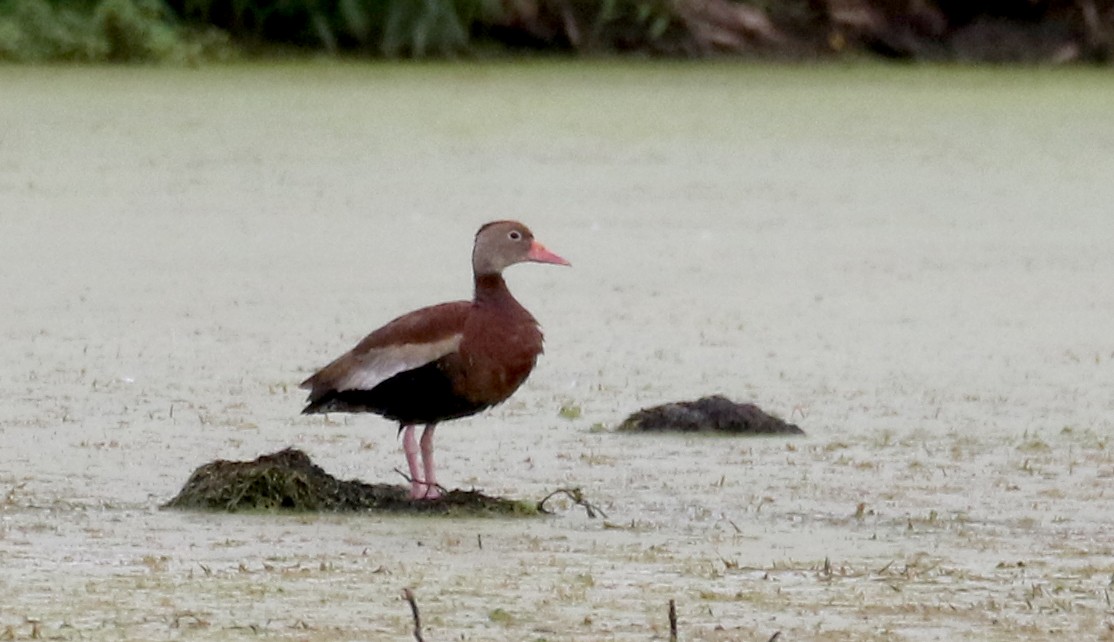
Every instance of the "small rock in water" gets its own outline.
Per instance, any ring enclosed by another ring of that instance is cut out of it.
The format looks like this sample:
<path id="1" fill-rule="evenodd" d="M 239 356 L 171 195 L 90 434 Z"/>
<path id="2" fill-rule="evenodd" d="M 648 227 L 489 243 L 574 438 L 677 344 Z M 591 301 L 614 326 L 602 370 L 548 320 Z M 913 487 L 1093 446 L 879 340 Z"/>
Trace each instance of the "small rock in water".
<path id="1" fill-rule="evenodd" d="M 630 415 L 619 427 L 619 431 L 666 431 L 689 432 L 705 431 L 753 435 L 786 434 L 806 434 L 799 427 L 766 413 L 754 404 L 738 404 L 718 394 L 696 400 L 670 403 L 646 408 Z"/>

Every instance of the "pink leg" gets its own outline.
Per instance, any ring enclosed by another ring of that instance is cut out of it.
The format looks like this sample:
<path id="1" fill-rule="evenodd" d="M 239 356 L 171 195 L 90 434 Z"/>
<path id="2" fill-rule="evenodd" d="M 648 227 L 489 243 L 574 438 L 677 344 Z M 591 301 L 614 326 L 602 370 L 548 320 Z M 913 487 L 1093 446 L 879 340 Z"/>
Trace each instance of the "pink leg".
<path id="1" fill-rule="evenodd" d="M 437 424 L 428 424 L 424 430 L 421 439 L 421 448 L 424 470 L 424 479 L 426 488 L 425 499 L 437 499 L 440 495 L 440 491 L 437 484 L 433 451 L 434 443 L 434 431 Z"/>
<path id="2" fill-rule="evenodd" d="M 415 433 L 415 426 L 411 425 L 403 425 L 403 446 L 408 464 L 411 481 L 411 486 L 410 497 L 413 499 L 424 497 L 426 488 L 423 476 L 423 472 L 419 463 L 419 448 Z"/>

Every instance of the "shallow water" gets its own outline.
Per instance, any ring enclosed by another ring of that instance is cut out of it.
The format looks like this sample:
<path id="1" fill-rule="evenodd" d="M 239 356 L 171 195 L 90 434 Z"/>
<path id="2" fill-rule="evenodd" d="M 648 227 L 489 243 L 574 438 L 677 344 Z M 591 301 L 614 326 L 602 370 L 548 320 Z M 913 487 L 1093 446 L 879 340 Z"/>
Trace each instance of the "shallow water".
<path id="1" fill-rule="evenodd" d="M 83 639 L 408 639 L 412 622 L 399 590 L 413 586 L 429 640 L 667 640 L 666 603 L 677 600 L 682 640 L 816 640 L 1091 639 L 1111 635 L 1114 394 L 1114 226 L 1111 222 L 1114 78 L 1099 72 L 706 65 L 365 65 L 307 63 L 194 70 L 0 68 L 0 333 L 0 637 Z M 480 222 L 519 217 L 575 268 L 524 266 L 507 273 L 512 290 L 546 326 L 547 352 L 528 384 L 506 405 L 439 430 L 439 462 L 445 484 L 538 499 L 559 486 L 579 486 L 609 517 L 590 520 L 577 506 L 545 520 L 455 520 L 369 516 L 199 515 L 159 511 L 198 464 L 298 446 L 336 476 L 389 481 L 403 462 L 392 425 L 378 418 L 301 417 L 298 381 L 381 323 L 417 305 L 468 296 L 470 238 Z M 617 435 L 606 430 L 638 407 L 717 392 L 756 403 L 803 426 L 805 439 Z"/>

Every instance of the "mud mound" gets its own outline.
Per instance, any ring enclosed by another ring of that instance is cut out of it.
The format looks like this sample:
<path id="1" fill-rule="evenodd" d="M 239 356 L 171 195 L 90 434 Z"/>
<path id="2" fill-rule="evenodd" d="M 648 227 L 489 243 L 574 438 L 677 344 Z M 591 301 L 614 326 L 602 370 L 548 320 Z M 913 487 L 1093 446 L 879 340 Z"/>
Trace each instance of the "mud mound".
<path id="1" fill-rule="evenodd" d="M 163 508 L 218 511 L 277 511 L 318 512 L 375 511 L 417 513 L 450 513 L 464 515 L 497 515 L 520 516 L 539 515 L 545 512 L 541 503 L 486 496 L 476 491 L 453 490 L 436 500 L 410 500 L 406 486 L 338 480 L 313 463 L 303 451 L 289 448 L 251 461 L 217 460 L 197 468 L 177 496 L 165 504 Z"/>
<path id="2" fill-rule="evenodd" d="M 702 431 L 749 435 L 794 434 L 803 435 L 804 431 L 797 426 L 786 422 L 763 411 L 757 405 L 736 403 L 720 395 L 714 395 L 691 401 L 674 402 L 643 409 L 631 415 L 619 426 L 618 430 L 647 432 L 660 431 L 693 432 Z"/>

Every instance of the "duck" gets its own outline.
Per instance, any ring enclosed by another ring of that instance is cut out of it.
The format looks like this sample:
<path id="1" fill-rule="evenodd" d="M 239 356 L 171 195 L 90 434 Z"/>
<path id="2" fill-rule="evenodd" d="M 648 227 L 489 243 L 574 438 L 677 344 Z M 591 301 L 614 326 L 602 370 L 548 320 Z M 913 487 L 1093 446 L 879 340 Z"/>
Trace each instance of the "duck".
<path id="1" fill-rule="evenodd" d="M 414 500 L 434 500 L 444 495 L 437 480 L 434 453 L 434 429 L 443 422 L 473 415 L 506 401 L 527 380 L 543 351 L 543 334 L 535 317 L 512 296 L 502 275 L 506 267 L 527 262 L 567 266 L 572 264 L 537 241 L 527 225 L 511 220 L 496 220 L 482 225 L 475 235 L 472 254 L 473 299 L 440 303 L 406 313 L 375 330 L 349 350 L 306 378 L 299 386 L 309 392 L 302 414 L 341 413 L 373 413 L 398 423 L 410 479 L 409 497 Z M 424 425 L 420 439 L 415 432 Z"/>

